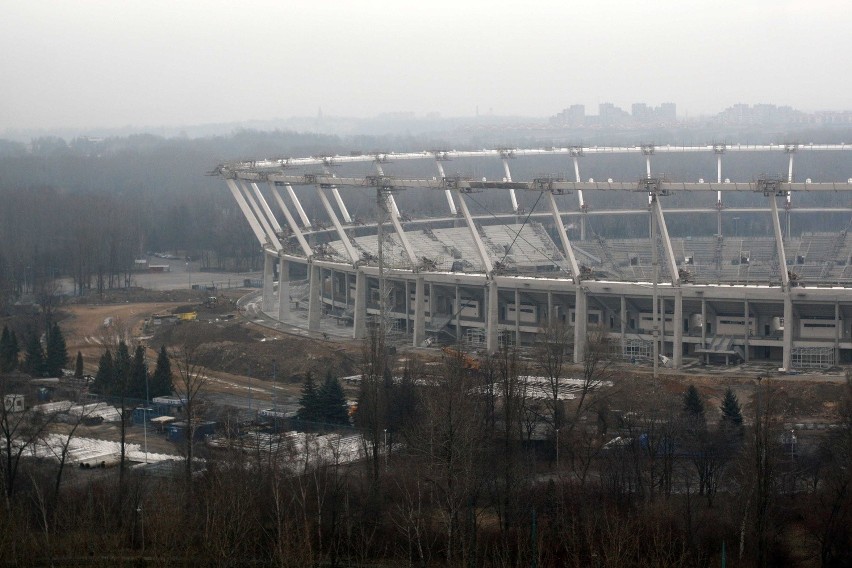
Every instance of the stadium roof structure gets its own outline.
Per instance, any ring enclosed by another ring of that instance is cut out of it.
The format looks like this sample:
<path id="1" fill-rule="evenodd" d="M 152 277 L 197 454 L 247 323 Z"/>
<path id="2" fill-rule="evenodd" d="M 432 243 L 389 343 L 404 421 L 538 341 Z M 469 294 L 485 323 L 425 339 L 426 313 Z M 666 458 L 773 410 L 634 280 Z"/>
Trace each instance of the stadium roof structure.
<path id="1" fill-rule="evenodd" d="M 706 298 L 720 303 L 746 301 L 745 313 L 752 313 L 746 297 L 780 307 L 779 319 L 794 320 L 793 297 L 806 285 L 834 291 L 809 293 L 811 299 L 836 304 L 834 320 L 839 329 L 847 300 L 852 320 L 852 271 L 848 270 L 852 252 L 846 229 L 791 235 L 790 214 L 852 212 L 848 205 L 794 207 L 795 194 L 831 195 L 852 190 L 852 177 L 844 181 L 793 181 L 794 156 L 804 152 L 847 152 L 852 146 L 787 144 L 758 146 L 713 144 L 702 146 L 565 147 L 541 149 L 502 149 L 475 151 L 433 151 L 251 160 L 220 164 L 212 173 L 224 181 L 265 252 L 263 308 L 285 320 L 290 304 L 280 299 L 290 263 L 307 267 L 307 329 L 319 330 L 321 311 L 349 310 L 355 338 L 364 336 L 370 310 L 367 289 L 401 286 L 406 291 L 396 313 L 419 346 L 426 338 L 424 285 L 483 287 L 478 300 L 485 309 L 468 328 L 482 327 L 486 349 L 495 350 L 512 309 L 516 342 L 535 341 L 535 331 L 521 332 L 519 288 L 529 288 L 529 295 L 547 294 L 535 318 L 538 328 L 552 320 L 559 303 L 573 314 L 575 360 L 582 360 L 591 301 L 624 319 L 630 308 L 613 306 L 606 297 L 629 297 L 641 314 L 645 289 L 652 289 L 653 350 L 664 347 L 665 305 L 673 304 L 673 322 L 683 319 L 683 302 L 702 301 L 701 313 L 706 320 Z M 717 180 L 679 181 L 652 174 L 651 161 L 656 154 L 703 154 L 716 157 Z M 642 155 L 646 168 L 632 180 L 581 180 L 578 159 L 598 154 Z M 786 157 L 787 175 L 756 174 L 748 181 L 722 179 L 722 156 L 732 153 L 782 153 Z M 586 231 L 589 218 L 627 216 L 647 216 L 650 239 L 609 238 Z M 573 162 L 574 178 L 542 174 L 525 180 L 513 179 L 509 160 L 565 156 Z M 403 190 L 444 193 L 448 213 L 413 218 L 401 212 L 395 196 Z M 498 178 L 446 175 L 443 164 L 459 158 L 500 159 L 504 175 Z M 716 216 L 717 228 L 715 235 L 671 237 L 666 220 L 670 215 Z M 723 216 L 766 214 L 772 234 L 753 238 L 723 234 Z M 593 193 L 647 196 L 641 207 L 589 208 L 585 197 Z M 476 194 L 507 194 L 510 210 L 472 214 L 469 204 Z M 387 164 L 418 161 L 433 162 L 439 175 L 385 174 Z M 705 206 L 662 207 L 669 195 L 700 193 L 716 195 L 716 203 Z M 366 193 L 374 204 L 373 223 L 359 222 L 349 211 L 346 201 Z M 793 363 L 794 341 L 792 326 L 778 327 L 785 369 Z M 364 163 L 375 168 L 375 175 L 334 175 L 331 167 Z M 673 361 L 680 367 L 684 342 L 680 325 L 670 324 Z M 463 334 L 459 292 L 446 326 L 455 325 L 456 340 Z M 739 193 L 764 206 L 726 206 L 727 199 Z M 298 188 L 313 187 L 315 210 L 309 216 L 302 201 L 311 197 Z M 537 194 L 529 212 L 519 204 L 518 192 Z M 276 261 L 279 265 L 279 300 L 274 308 L 273 283 Z M 576 206 L 560 207 L 557 197 L 576 194 Z M 572 226 L 579 227 L 579 235 L 568 233 Z M 328 221 L 317 220 L 321 210 Z"/>

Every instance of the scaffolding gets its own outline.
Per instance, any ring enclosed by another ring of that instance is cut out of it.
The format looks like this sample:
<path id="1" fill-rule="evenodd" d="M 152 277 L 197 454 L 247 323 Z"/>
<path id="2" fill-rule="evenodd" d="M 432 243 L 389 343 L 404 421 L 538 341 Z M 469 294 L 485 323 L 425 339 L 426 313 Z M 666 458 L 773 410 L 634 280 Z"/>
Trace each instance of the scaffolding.
<path id="1" fill-rule="evenodd" d="M 835 357 L 835 349 L 831 347 L 794 347 L 791 352 L 792 360 L 792 367 L 798 369 L 827 369 L 834 366 L 836 362 Z"/>
<path id="2" fill-rule="evenodd" d="M 515 347 L 515 348 L 519 347 L 516 343 L 516 334 L 513 332 L 505 331 L 501 331 L 498 335 L 498 345 L 500 349 L 512 348 Z"/>
<path id="3" fill-rule="evenodd" d="M 624 348 L 622 354 L 623 359 L 627 361 L 642 360 L 647 360 L 652 358 L 653 346 L 653 341 L 636 338 L 626 338 L 624 344 Z"/>
<path id="4" fill-rule="evenodd" d="M 485 344 L 486 337 L 485 334 L 485 330 L 480 328 L 467 328 L 464 333 L 463 343 L 472 348 L 482 348 Z"/>

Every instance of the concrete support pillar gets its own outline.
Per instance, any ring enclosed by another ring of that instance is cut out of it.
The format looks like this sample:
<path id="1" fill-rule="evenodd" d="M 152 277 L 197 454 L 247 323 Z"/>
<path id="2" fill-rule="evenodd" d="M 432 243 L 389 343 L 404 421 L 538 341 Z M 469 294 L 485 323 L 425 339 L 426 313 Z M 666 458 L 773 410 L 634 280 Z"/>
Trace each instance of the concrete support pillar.
<path id="1" fill-rule="evenodd" d="M 701 303 L 701 317 L 702 321 L 701 334 L 701 345 L 702 349 L 706 349 L 707 345 L 706 343 L 707 333 L 707 307 L 706 300 L 702 298 Z M 705 352 L 702 356 L 704 358 L 705 364 L 708 360 L 708 356 Z"/>
<path id="2" fill-rule="evenodd" d="M 432 323 L 436 309 L 435 300 L 436 297 L 433 284 L 430 282 L 428 286 L 429 294 L 428 292 L 429 304 L 429 315 L 427 319 L 431 323 Z"/>
<path id="3" fill-rule="evenodd" d="M 348 310 L 350 305 L 350 288 L 349 284 L 350 280 L 349 272 L 344 272 L 344 298 L 345 310 Z"/>
<path id="4" fill-rule="evenodd" d="M 750 322 L 750 314 L 749 303 L 747 299 L 744 302 L 745 331 L 744 344 L 744 362 L 748 363 L 750 358 L 749 354 L 749 350 L 750 336 L 752 332 Z"/>
<path id="5" fill-rule="evenodd" d="M 404 282 L 404 290 L 405 306 L 404 310 L 405 316 L 406 334 L 412 334 L 411 315 L 411 306 L 410 283 L 407 279 Z"/>
<path id="6" fill-rule="evenodd" d="M 516 347 L 520 347 L 521 343 L 520 318 L 521 311 L 520 310 L 520 294 L 518 289 L 515 289 L 514 293 L 515 313 L 515 343 Z"/>
<path id="7" fill-rule="evenodd" d="M 587 336 L 587 326 L 588 318 L 586 293 L 579 284 L 576 289 L 574 332 L 574 362 L 578 363 L 583 361 Z"/>
<path id="8" fill-rule="evenodd" d="M 494 280 L 490 280 L 487 286 L 487 313 L 485 321 L 486 331 L 486 349 L 489 354 L 494 353 L 498 350 L 498 289 L 497 284 Z"/>
<path id="9" fill-rule="evenodd" d="M 681 368 L 683 357 L 683 312 L 682 291 L 680 287 L 675 288 L 673 324 L 673 367 L 677 369 Z"/>
<path id="10" fill-rule="evenodd" d="M 366 337 L 366 327 L 367 311 L 366 307 L 367 299 L 367 287 L 366 274 L 360 269 L 356 274 L 354 305 L 353 329 L 353 339 L 362 339 Z"/>
<path id="11" fill-rule="evenodd" d="M 264 263 L 262 289 L 262 300 L 261 309 L 265 312 L 269 312 L 273 309 L 274 287 L 274 272 L 275 256 L 264 252 Z"/>
<path id="12" fill-rule="evenodd" d="M 622 295 L 620 298 L 620 308 L 619 312 L 620 316 L 620 336 L 621 354 L 624 355 L 626 346 L 626 331 L 628 318 L 627 315 L 627 305 L 625 296 Z"/>
<path id="13" fill-rule="evenodd" d="M 549 290 L 547 292 L 547 323 L 549 326 L 553 326 L 555 321 L 553 315 L 554 304 L 553 303 L 553 292 Z"/>
<path id="14" fill-rule="evenodd" d="M 456 337 L 459 342 L 461 339 L 461 307 L 460 289 L 457 284 L 455 287 L 455 302 L 454 315 L 455 321 Z"/>
<path id="15" fill-rule="evenodd" d="M 784 319 L 783 342 L 783 352 L 782 367 L 786 370 L 791 370 L 792 366 L 792 356 L 794 324 L 793 304 L 789 289 L 786 289 L 784 297 Z M 787 266 L 782 266 L 781 269 L 785 270 Z"/>
<path id="16" fill-rule="evenodd" d="M 415 305 L 414 322 L 413 345 L 417 347 L 421 346 L 426 339 L 425 322 L 425 281 L 423 276 L 417 276 L 415 286 Z"/>
<path id="17" fill-rule="evenodd" d="M 835 302 L 834 309 L 835 337 L 834 339 L 835 345 L 834 349 L 835 353 L 834 357 L 835 359 L 834 364 L 837 365 L 840 363 L 840 349 L 839 345 L 842 333 L 841 329 L 840 310 L 839 303 Z"/>
<path id="18" fill-rule="evenodd" d="M 289 261 L 280 258 L 279 263 L 279 278 L 278 301 L 278 320 L 283 322 L 290 316 L 290 304 L 289 283 L 290 279 L 289 270 Z"/>
<path id="19" fill-rule="evenodd" d="M 309 282 L 308 320 L 308 329 L 311 331 L 318 331 L 320 326 L 321 304 L 320 300 L 321 296 L 322 287 L 320 267 L 313 264 L 309 266 L 309 273 L 310 277 Z"/>

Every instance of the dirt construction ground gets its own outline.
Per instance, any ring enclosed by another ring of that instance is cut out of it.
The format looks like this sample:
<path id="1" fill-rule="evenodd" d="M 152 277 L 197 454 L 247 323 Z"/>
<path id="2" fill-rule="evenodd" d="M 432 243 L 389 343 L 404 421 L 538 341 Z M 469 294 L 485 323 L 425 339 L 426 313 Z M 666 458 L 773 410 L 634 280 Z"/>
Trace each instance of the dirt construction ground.
<path id="1" fill-rule="evenodd" d="M 241 317 L 233 300 L 239 293 L 228 296 L 220 296 L 215 306 L 206 306 L 197 298 L 183 298 L 179 301 L 133 301 L 96 305 L 67 305 L 62 308 L 63 317 L 60 324 L 66 339 L 69 356 L 75 358 L 78 351 L 82 354 L 86 373 L 95 374 L 101 356 L 108 347 L 114 350 L 121 337 L 132 345 L 140 343 L 146 346 L 149 367 L 153 368 L 160 346 L 164 345 L 170 350 L 191 349 L 194 357 L 210 380 L 207 392 L 254 398 L 258 401 L 285 400 L 299 395 L 303 376 L 310 371 L 320 375 L 332 367 L 342 375 L 353 374 L 359 348 L 339 343 L 293 336 L 252 324 Z M 167 318 L 158 323 L 154 315 L 166 315 L 185 310 L 196 310 L 197 320 L 174 322 Z"/>
<path id="2" fill-rule="evenodd" d="M 65 317 L 60 321 L 72 359 L 79 350 L 83 355 L 86 371 L 93 374 L 105 348 L 116 345 L 119 337 L 126 337 L 131 344 L 141 343 L 147 346 L 149 366 L 153 367 L 159 347 L 165 345 L 170 349 L 190 348 L 209 379 L 208 392 L 229 399 L 230 403 L 243 399 L 249 405 L 272 401 L 293 403 L 298 397 L 304 375 L 309 371 L 322 376 L 329 367 L 341 377 L 357 373 L 361 346 L 353 342 L 306 337 L 272 329 L 248 320 L 239 312 L 235 300 L 247 291 L 234 290 L 218 298 L 215 305 L 204 306 L 200 297 L 176 297 L 171 293 L 146 291 L 142 302 L 126 297 L 120 302 L 98 305 L 66 305 L 61 309 Z M 674 394 L 683 392 L 688 384 L 694 384 L 704 395 L 708 408 L 717 407 L 727 386 L 733 389 L 746 409 L 753 403 L 759 376 L 775 387 L 784 413 L 790 423 L 822 424 L 838 421 L 838 405 L 845 382 L 843 368 L 831 372 L 794 376 L 779 374 L 773 365 L 744 364 L 730 367 L 702 366 L 693 361 L 683 370 L 660 369 L 660 377 L 655 384 L 649 366 L 619 365 L 614 375 L 639 389 L 652 386 Z M 196 310 L 196 321 L 165 322 L 156 324 L 153 316 L 182 310 Z M 416 355 L 429 359 L 438 359 L 441 355 L 438 349 L 416 349 L 404 356 Z"/>

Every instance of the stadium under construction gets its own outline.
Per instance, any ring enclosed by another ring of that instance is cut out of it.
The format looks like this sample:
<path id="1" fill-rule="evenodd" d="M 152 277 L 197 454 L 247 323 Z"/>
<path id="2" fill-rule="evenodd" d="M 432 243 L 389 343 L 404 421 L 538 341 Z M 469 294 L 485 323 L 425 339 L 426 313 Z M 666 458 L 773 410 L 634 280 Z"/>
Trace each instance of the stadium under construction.
<path id="1" fill-rule="evenodd" d="M 364 338 L 371 322 L 381 313 L 398 335 L 415 346 L 456 340 L 491 352 L 503 345 L 531 345 L 553 326 L 564 326 L 572 332 L 575 362 L 583 359 L 588 335 L 594 328 L 607 334 L 625 359 L 660 361 L 680 369 L 686 358 L 708 362 L 773 361 L 785 370 L 823 368 L 852 362 L 852 241 L 844 225 L 791 235 L 791 218 L 798 214 L 849 216 L 852 181 L 816 181 L 793 174 L 794 158 L 810 153 L 846 158 L 852 145 L 752 145 L 715 144 L 704 146 L 577 147 L 359 154 L 222 163 L 213 173 L 223 179 L 263 249 L 265 259 L 261 308 L 268 316 L 318 332 L 330 318 L 355 339 Z M 684 182 L 651 172 L 658 155 L 676 160 L 687 155 L 706 160 L 715 178 Z M 636 165 L 637 176 L 624 181 L 581 179 L 580 170 L 599 155 L 622 155 Z M 723 160 L 738 153 L 777 161 L 783 175 L 753 173 L 750 182 L 722 178 Z M 643 219 L 643 238 L 613 238 L 587 229 L 594 219 Z M 447 213 L 415 216 L 400 209 L 401 193 L 427 192 Z M 517 163 L 545 159 L 565 164 L 574 175 L 531 175 L 519 182 Z M 704 235 L 670 235 L 668 221 L 675 217 L 710 222 L 716 229 Z M 725 229 L 747 215 L 765 220 L 766 234 L 743 236 Z M 348 212 L 355 201 L 370 203 L 365 222 Z M 477 175 L 447 175 L 444 167 L 454 161 Z M 615 196 L 618 206 L 595 207 L 595 195 Z M 503 168 L 497 175 L 480 176 L 486 162 Z M 483 198 L 505 207 L 496 214 Z"/>

